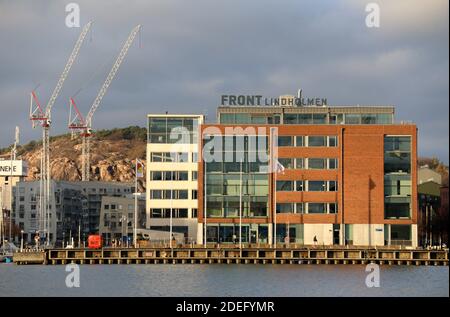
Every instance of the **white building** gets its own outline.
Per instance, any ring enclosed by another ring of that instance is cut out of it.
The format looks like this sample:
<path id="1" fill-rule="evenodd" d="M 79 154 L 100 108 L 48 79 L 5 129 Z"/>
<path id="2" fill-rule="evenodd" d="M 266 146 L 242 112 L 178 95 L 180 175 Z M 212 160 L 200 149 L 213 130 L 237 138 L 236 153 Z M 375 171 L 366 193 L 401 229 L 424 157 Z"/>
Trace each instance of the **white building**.
<path id="1" fill-rule="evenodd" d="M 26 161 L 20 160 L 5 160 L 1 159 L 0 162 L 0 239 L 2 239 L 4 234 L 7 232 L 9 233 L 9 228 L 5 228 L 4 224 L 9 224 L 9 221 L 5 220 L 9 218 L 10 212 L 12 208 L 12 189 L 16 184 L 18 182 L 23 180 L 27 176 L 28 170 L 28 165 Z M 0 240 L 0 245 L 2 242 Z M 6 240 L 8 237 L 5 237 Z"/>
<path id="2" fill-rule="evenodd" d="M 166 231 L 170 240 L 170 227 L 173 232 L 183 233 L 187 241 L 192 242 L 197 240 L 197 210 L 198 206 L 197 195 L 198 147 L 198 130 L 204 119 L 204 115 L 166 115 L 148 115 L 148 131 L 146 181 L 146 197 L 147 229 Z"/>

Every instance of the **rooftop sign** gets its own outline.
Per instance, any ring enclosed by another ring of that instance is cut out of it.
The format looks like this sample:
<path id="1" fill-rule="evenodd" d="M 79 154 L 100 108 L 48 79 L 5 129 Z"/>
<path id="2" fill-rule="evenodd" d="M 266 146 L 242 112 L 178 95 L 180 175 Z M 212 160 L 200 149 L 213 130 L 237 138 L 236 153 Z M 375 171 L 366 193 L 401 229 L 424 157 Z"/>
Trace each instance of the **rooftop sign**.
<path id="1" fill-rule="evenodd" d="M 0 177 L 11 176 L 26 176 L 28 171 L 28 167 L 27 162 L 26 162 L 22 160 L 0 160 Z"/>
<path id="2" fill-rule="evenodd" d="M 314 97 L 310 98 L 311 97 L 306 98 L 302 96 L 302 90 L 299 90 L 297 97 L 295 96 L 287 95 L 274 98 L 270 97 L 265 97 L 261 95 L 221 95 L 221 105 L 224 106 L 323 106 L 327 105 L 327 98 Z"/>

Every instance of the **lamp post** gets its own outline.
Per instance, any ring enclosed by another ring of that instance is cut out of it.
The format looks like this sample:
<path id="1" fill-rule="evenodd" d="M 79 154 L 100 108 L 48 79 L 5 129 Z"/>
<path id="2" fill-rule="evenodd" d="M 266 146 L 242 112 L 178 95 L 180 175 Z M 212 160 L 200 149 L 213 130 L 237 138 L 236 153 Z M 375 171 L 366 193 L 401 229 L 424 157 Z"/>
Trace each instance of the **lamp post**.
<path id="1" fill-rule="evenodd" d="M 23 252 L 23 238 L 24 230 L 21 230 L 21 243 L 20 252 Z"/>

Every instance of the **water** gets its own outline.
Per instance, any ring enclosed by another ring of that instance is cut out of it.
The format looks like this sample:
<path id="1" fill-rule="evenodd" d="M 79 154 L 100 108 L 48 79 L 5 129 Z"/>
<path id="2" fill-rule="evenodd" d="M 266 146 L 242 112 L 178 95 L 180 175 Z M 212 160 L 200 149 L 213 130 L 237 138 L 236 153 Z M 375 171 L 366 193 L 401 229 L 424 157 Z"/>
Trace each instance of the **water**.
<path id="1" fill-rule="evenodd" d="M 65 282 L 68 273 L 63 265 L 53 266 L 18 266 L 11 264 L 0 264 L 0 296 L 208 296 L 245 296 L 249 297 L 272 296 L 431 296 L 449 296 L 449 267 L 380 266 L 380 288 L 368 288 L 365 283 L 366 277 L 365 266 L 359 265 L 234 265 L 188 265 L 80 265 L 80 288 L 67 288 Z"/>

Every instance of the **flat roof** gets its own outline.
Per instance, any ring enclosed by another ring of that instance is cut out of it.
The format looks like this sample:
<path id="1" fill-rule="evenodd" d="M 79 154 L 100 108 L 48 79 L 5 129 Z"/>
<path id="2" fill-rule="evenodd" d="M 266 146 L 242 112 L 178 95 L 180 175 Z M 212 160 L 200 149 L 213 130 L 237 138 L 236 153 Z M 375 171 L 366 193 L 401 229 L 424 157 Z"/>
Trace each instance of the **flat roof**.
<path id="1" fill-rule="evenodd" d="M 232 113 L 236 112 L 243 113 L 291 113 L 329 113 L 327 112 L 336 113 L 381 113 L 394 114 L 395 110 L 395 107 L 390 105 L 370 105 L 360 106 L 356 105 L 350 106 L 343 106 L 338 106 L 219 106 L 217 109 L 218 113 Z"/>
<path id="2" fill-rule="evenodd" d="M 170 117 L 190 117 L 195 118 L 204 117 L 204 115 L 202 114 L 147 114 L 147 117 L 159 117 L 163 118 Z"/>

